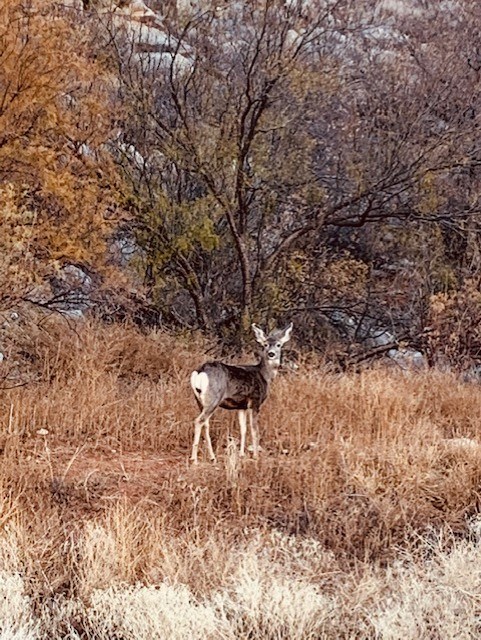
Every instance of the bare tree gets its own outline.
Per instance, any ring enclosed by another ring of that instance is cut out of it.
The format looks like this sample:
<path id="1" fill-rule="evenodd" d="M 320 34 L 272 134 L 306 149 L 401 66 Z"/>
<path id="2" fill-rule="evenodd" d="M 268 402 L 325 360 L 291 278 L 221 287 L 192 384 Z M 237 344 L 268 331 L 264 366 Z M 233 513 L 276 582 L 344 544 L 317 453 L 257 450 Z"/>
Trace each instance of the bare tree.
<path id="1" fill-rule="evenodd" d="M 178 313 L 175 319 L 216 331 L 247 326 L 252 315 L 286 315 L 292 309 L 324 312 L 335 305 L 354 309 L 357 315 L 379 315 L 385 323 L 395 316 L 407 323 L 405 292 L 386 310 L 386 287 L 398 286 L 406 292 L 408 279 L 419 278 L 424 299 L 437 287 L 423 265 L 426 246 L 446 265 L 455 246 L 453 235 L 469 241 L 474 260 L 477 233 L 479 150 L 478 136 L 479 106 L 475 36 L 479 18 L 467 2 L 455 14 L 437 4 L 414 17 L 388 14 L 381 3 L 319 2 L 316 6 L 267 0 L 246 5 L 232 4 L 184 17 L 172 15 L 160 28 L 157 45 L 144 46 L 124 40 L 111 30 L 119 72 L 119 91 L 125 114 L 117 152 L 130 185 L 137 237 L 145 251 L 145 276 L 164 311 L 187 306 L 179 291 L 189 294 L 195 314 Z M 386 250 L 406 265 L 383 271 Z M 414 314 L 415 300 L 406 305 Z"/>

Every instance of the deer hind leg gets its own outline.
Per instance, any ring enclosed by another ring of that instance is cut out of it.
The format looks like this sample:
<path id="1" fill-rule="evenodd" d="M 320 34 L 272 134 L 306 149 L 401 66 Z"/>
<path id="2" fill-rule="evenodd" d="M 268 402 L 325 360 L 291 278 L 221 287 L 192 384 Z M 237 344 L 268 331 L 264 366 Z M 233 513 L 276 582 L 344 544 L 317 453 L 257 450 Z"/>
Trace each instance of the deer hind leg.
<path id="1" fill-rule="evenodd" d="M 208 418 L 205 422 L 205 438 L 207 446 L 208 452 L 209 457 L 212 462 L 216 462 L 216 457 L 212 447 L 212 443 L 211 441 L 209 427 L 210 427 L 209 420 Z"/>
<path id="2" fill-rule="evenodd" d="M 240 429 L 240 437 L 241 435 L 240 444 L 240 450 L 239 454 L 241 458 L 245 456 L 245 451 L 246 433 L 247 429 L 246 410 L 238 410 L 238 417 Z"/>
<path id="3" fill-rule="evenodd" d="M 194 437 L 191 456 L 191 461 L 196 465 L 198 461 L 198 448 L 203 424 L 202 414 L 197 417 L 194 423 Z"/>
<path id="4" fill-rule="evenodd" d="M 212 447 L 209 430 L 209 420 L 216 407 L 216 404 L 214 407 L 204 408 L 199 416 L 195 419 L 194 426 L 194 437 L 191 456 L 191 461 L 195 464 L 197 464 L 198 450 L 202 428 L 205 424 L 205 435 L 210 458 L 215 460 L 215 456 Z"/>
<path id="5" fill-rule="evenodd" d="M 209 420 L 219 403 L 221 398 L 218 394 L 212 394 L 209 389 L 210 383 L 208 376 L 205 372 L 201 372 L 193 371 L 190 380 L 199 408 L 202 409 L 200 414 L 196 419 L 194 423 L 194 439 L 192 448 L 191 461 L 195 464 L 197 463 L 198 449 L 203 425 L 205 428 L 205 436 L 209 458 L 215 462 L 215 455 L 212 446 L 209 427 L 210 427 Z"/>
<path id="6" fill-rule="evenodd" d="M 250 427 L 251 433 L 252 443 L 253 457 L 256 458 L 258 457 L 259 449 L 259 441 L 257 423 L 257 411 L 251 408 L 248 409 Z"/>
<path id="7" fill-rule="evenodd" d="M 205 437 L 209 456 L 211 461 L 215 461 L 215 456 L 210 438 L 209 423 L 210 418 L 218 406 L 221 400 L 221 396 L 215 396 L 207 399 L 207 403 L 203 408 L 199 416 L 195 419 L 194 426 L 194 439 L 192 449 L 191 460 L 195 465 L 197 462 L 198 450 L 202 428 L 205 424 Z"/>

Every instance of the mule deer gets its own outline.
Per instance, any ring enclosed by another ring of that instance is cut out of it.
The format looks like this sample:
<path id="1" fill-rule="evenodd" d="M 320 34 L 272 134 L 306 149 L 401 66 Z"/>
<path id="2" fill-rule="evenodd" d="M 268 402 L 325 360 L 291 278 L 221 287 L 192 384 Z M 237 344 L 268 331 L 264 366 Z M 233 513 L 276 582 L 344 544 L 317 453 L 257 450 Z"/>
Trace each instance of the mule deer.
<path id="1" fill-rule="evenodd" d="M 266 398 L 270 384 L 276 375 L 280 365 L 282 346 L 289 340 L 293 326 L 291 322 L 284 330 L 274 329 L 267 337 L 263 330 L 252 323 L 257 342 L 263 346 L 262 359 L 255 365 L 230 365 L 218 361 L 208 362 L 192 373 L 190 381 L 201 412 L 195 421 L 195 429 L 191 460 L 195 464 L 197 463 L 198 449 L 202 429 L 205 425 L 205 439 L 211 461 L 215 461 L 209 430 L 209 419 L 218 407 L 230 410 L 237 410 L 240 428 L 240 456 L 244 457 L 248 415 L 249 419 L 252 439 L 253 456 L 257 457 L 259 448 L 257 424 L 257 415 L 262 404 Z"/>

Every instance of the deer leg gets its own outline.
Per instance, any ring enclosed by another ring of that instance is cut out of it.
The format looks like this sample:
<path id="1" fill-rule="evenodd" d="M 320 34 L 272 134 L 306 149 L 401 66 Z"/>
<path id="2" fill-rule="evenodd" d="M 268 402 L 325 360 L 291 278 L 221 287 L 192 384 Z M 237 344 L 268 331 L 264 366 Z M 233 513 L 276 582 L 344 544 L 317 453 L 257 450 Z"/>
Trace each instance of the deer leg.
<path id="1" fill-rule="evenodd" d="M 206 419 L 205 424 L 205 437 L 207 445 L 208 453 L 209 457 L 212 462 L 216 462 L 216 457 L 212 447 L 209 428 L 210 424 L 209 423 L 209 419 Z"/>
<path id="2" fill-rule="evenodd" d="M 195 464 L 197 464 L 198 450 L 202 428 L 205 423 L 206 427 L 206 436 L 208 447 L 210 442 L 210 444 L 209 454 L 211 452 L 212 448 L 210 441 L 210 435 L 208 429 L 209 420 L 215 408 L 206 409 L 205 406 L 200 415 L 195 419 L 194 426 L 194 439 L 192 448 L 191 461 Z"/>
<path id="3" fill-rule="evenodd" d="M 249 416 L 250 427 L 251 433 L 253 452 L 253 457 L 256 458 L 258 457 L 259 447 L 258 437 L 257 420 L 257 412 L 251 408 L 248 410 Z"/>
<path id="4" fill-rule="evenodd" d="M 194 439 L 192 449 L 191 457 L 191 461 L 195 464 L 199 461 L 197 460 L 198 450 L 199 443 L 203 424 L 202 414 L 194 421 Z"/>
<path id="5" fill-rule="evenodd" d="M 247 428 L 246 411 L 244 410 L 239 410 L 238 415 L 240 430 L 241 439 L 240 442 L 240 451 L 239 453 L 240 457 L 244 457 L 245 453 L 245 449 L 246 435 Z"/>

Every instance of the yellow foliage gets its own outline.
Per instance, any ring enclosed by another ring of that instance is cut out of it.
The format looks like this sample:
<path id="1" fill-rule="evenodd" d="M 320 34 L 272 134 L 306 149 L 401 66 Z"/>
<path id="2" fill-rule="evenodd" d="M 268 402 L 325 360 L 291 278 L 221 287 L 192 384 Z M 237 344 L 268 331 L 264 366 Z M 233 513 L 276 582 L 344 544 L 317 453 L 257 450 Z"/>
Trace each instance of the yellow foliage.
<path id="1" fill-rule="evenodd" d="M 420 213 L 426 215 L 434 213 L 442 206 L 444 198 L 442 196 L 438 187 L 438 176 L 432 172 L 427 172 L 420 181 L 419 190 L 419 199 L 417 208 Z"/>
<path id="2" fill-rule="evenodd" d="M 428 336 L 428 345 L 435 359 L 446 357 L 451 361 L 463 365 L 474 361 L 478 362 L 481 355 L 481 293 L 479 283 L 474 279 L 467 278 L 459 289 L 431 296 L 429 310 L 430 330 Z"/>
<path id="3" fill-rule="evenodd" d="M 33 282 L 55 262 L 68 260 L 100 262 L 105 254 L 106 212 L 112 200 L 112 191 L 108 187 L 113 172 L 103 146 L 112 133 L 111 82 L 93 55 L 89 32 L 78 19 L 74 24 L 67 12 L 56 9 L 55 3 L 33 0 L 27 5 L 19 0 L 4 0 L 0 6 L 0 191 L 2 202 L 0 213 L 1 246 L 0 281 Z"/>
<path id="4" fill-rule="evenodd" d="M 323 275 L 323 279 L 327 282 L 330 288 L 333 288 L 345 294 L 360 294 L 365 288 L 369 273 L 369 269 L 368 265 L 349 256 L 343 256 L 329 263 Z"/>
<path id="5" fill-rule="evenodd" d="M 9 295 L 3 289 L 0 301 L 22 292 L 34 282 L 37 271 L 37 266 L 32 251 L 32 245 L 35 241 L 35 230 L 36 218 L 35 213 L 25 205 L 20 203 L 22 195 L 13 184 L 0 185 L 0 277 L 8 286 Z"/>

